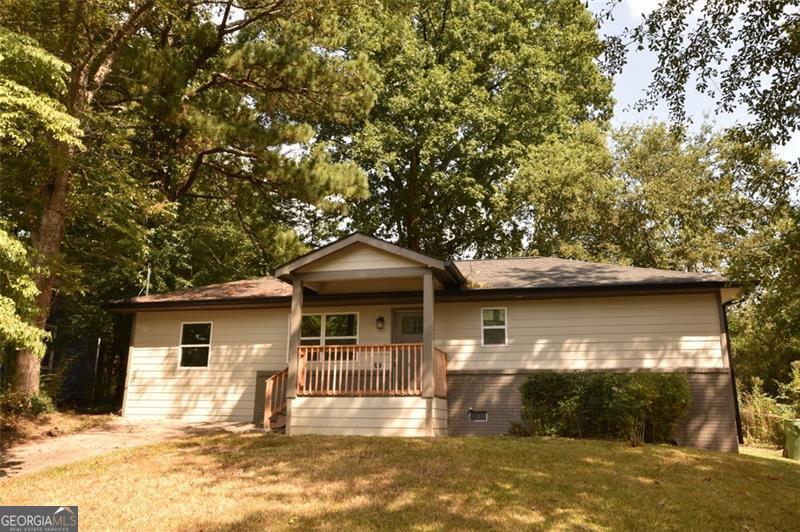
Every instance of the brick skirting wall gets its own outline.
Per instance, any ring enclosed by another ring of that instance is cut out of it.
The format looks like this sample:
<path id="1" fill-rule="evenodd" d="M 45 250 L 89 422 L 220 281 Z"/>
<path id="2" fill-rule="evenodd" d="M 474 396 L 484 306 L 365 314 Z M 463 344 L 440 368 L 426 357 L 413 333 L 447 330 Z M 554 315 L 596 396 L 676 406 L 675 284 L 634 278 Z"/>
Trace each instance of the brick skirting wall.
<path id="1" fill-rule="evenodd" d="M 519 420 L 521 405 L 519 387 L 526 378 L 526 374 L 448 373 L 448 435 L 492 435 L 508 433 L 511 422 Z M 738 452 L 738 442 L 731 379 L 727 369 L 719 372 L 707 372 L 687 373 L 692 395 L 692 405 L 688 414 L 677 426 L 675 436 L 678 444 L 729 452 Z M 478 411 L 486 411 L 489 417 L 486 421 L 469 421 L 469 408 Z"/>

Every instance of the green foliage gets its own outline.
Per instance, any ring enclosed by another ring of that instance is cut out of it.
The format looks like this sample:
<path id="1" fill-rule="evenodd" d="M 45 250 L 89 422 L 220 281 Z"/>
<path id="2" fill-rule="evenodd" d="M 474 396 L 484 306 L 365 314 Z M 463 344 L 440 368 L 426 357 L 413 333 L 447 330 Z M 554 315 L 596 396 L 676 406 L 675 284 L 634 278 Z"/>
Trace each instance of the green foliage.
<path id="1" fill-rule="evenodd" d="M 510 181 L 505 208 L 511 212 L 514 225 L 507 240 L 510 254 L 517 254 L 521 248 L 526 253 L 589 260 L 615 260 L 621 253 L 615 244 L 616 206 L 617 199 L 622 192 L 622 183 L 612 176 L 613 159 L 607 144 L 607 134 L 594 123 L 585 123 L 564 134 L 551 134 L 540 144 L 531 147 L 520 165 L 520 169 Z"/>
<path id="2" fill-rule="evenodd" d="M 663 442 L 671 440 L 674 424 L 688 411 L 691 399 L 686 375 L 674 374 L 555 373 L 548 372 L 530 375 L 520 388 L 523 408 L 521 416 L 524 425 L 513 430 L 534 434 L 574 437 L 627 439 L 636 446 L 644 441 Z"/>
<path id="3" fill-rule="evenodd" d="M 713 133 L 707 125 L 695 136 L 677 134 L 661 122 L 647 125 L 636 125 L 616 131 L 612 137 L 615 148 L 615 177 L 621 181 L 623 189 L 618 205 L 619 216 L 618 239 L 622 254 L 634 265 L 690 271 L 718 271 L 743 230 L 751 223 L 755 203 L 741 191 L 741 183 L 737 181 L 735 145 L 730 139 Z"/>
<path id="4" fill-rule="evenodd" d="M 760 379 L 754 377 L 752 385 L 749 390 L 740 390 L 739 396 L 741 423 L 745 443 L 749 445 L 763 446 L 782 447 L 785 442 L 784 425 L 783 420 L 791 416 L 791 407 L 782 404 L 763 390 L 763 384 Z"/>
<path id="5" fill-rule="evenodd" d="M 23 244 L 13 237 L 0 224 L 0 354 L 28 348 L 40 356 L 44 355 L 46 346 L 44 342 L 49 336 L 45 331 L 33 325 L 32 320 L 34 313 L 34 300 L 38 292 L 31 276 L 33 271 L 28 259 L 28 254 Z"/>
<path id="6" fill-rule="evenodd" d="M 56 409 L 52 399 L 44 391 L 33 395 L 23 395 L 11 392 L 0 393 L 0 415 L 10 417 L 14 417 L 26 415 L 35 416 L 43 414 L 54 413 Z"/>
<path id="7" fill-rule="evenodd" d="M 761 379 L 767 391 L 772 394 L 778 394 L 777 383 L 789 380 L 790 364 L 800 359 L 800 298 L 800 207 L 788 205 L 777 207 L 761 227 L 749 234 L 733 255 L 729 271 L 732 277 L 739 281 L 749 292 L 749 296 L 732 310 L 730 317 L 730 322 L 737 373 L 746 383 L 754 377 Z"/>
<path id="8" fill-rule="evenodd" d="M 107 301 L 139 294 L 148 264 L 153 268 L 153 289 L 158 291 L 260 275 L 306 248 L 299 235 L 314 241 L 322 218 L 345 213 L 345 200 L 367 195 L 365 174 L 350 161 L 335 161 L 316 131 L 322 123 L 344 125 L 365 116 L 373 101 L 372 72 L 363 57 L 339 53 L 344 40 L 340 24 L 353 6 L 327 0 L 302 0 L 279 7 L 271 2 L 200 2 L 191 6 L 166 0 L 103 3 L 89 7 L 78 1 L 9 0 L 0 4 L 3 26 L 0 77 L 10 89 L 0 94 L 1 175 L 3 182 L 0 215 L 52 276 L 56 307 L 64 317 L 59 326 L 60 336 L 80 345 L 82 338 L 102 336 L 108 345 L 117 323 L 99 306 Z M 54 204 L 50 195 L 56 180 L 67 181 L 67 205 Z M 83 150 L 65 134 L 79 135 L 76 120 L 63 114 L 66 109 L 81 120 Z M 38 232 L 47 213 L 65 231 Z M 39 313 L 46 319 L 50 308 L 42 303 Z"/>
<path id="9" fill-rule="evenodd" d="M 32 39 L 0 27 L 0 143 L 0 150 L 20 150 L 33 141 L 37 135 L 46 134 L 59 141 L 77 148 L 81 147 L 79 121 L 69 114 L 57 98 L 65 89 L 65 79 L 70 66 L 44 50 Z"/>
<path id="10" fill-rule="evenodd" d="M 351 226 L 388 238 L 396 238 L 400 244 L 438 256 L 453 256 L 466 252 L 485 254 L 510 252 L 503 230 L 510 212 L 505 208 L 507 183 L 531 149 L 552 135 L 571 130 L 575 123 L 607 119 L 611 109 L 611 81 L 600 73 L 594 60 L 604 48 L 596 33 L 596 23 L 586 8 L 576 0 L 538 1 L 509 0 L 493 1 L 402 2 L 399 9 L 386 9 L 372 3 L 348 20 L 348 40 L 345 47 L 348 56 L 366 55 L 378 72 L 376 103 L 366 120 L 356 128 L 328 127 L 325 135 L 333 140 L 338 157 L 356 161 L 368 173 L 371 198 L 351 205 Z"/>
<path id="11" fill-rule="evenodd" d="M 665 101 L 677 122 L 684 122 L 686 89 L 692 84 L 694 89 L 716 101 L 718 111 L 731 112 L 738 106 L 744 107 L 753 120 L 742 127 L 747 137 L 761 146 L 787 142 L 800 123 L 800 108 L 797 104 L 797 87 L 800 83 L 800 21 L 796 0 L 778 0 L 767 2 L 742 2 L 738 0 L 722 0 L 700 4 L 690 1 L 663 2 L 643 19 L 642 23 L 627 36 L 656 54 L 657 62 L 647 96 L 641 107 L 659 104 Z M 697 18 L 692 28 L 686 29 L 689 18 Z"/>
<path id="12" fill-rule="evenodd" d="M 789 410 L 788 415 L 793 418 L 800 418 L 800 361 L 794 361 L 791 365 L 791 371 L 790 378 L 787 382 L 779 384 L 779 397 L 787 406 Z"/>

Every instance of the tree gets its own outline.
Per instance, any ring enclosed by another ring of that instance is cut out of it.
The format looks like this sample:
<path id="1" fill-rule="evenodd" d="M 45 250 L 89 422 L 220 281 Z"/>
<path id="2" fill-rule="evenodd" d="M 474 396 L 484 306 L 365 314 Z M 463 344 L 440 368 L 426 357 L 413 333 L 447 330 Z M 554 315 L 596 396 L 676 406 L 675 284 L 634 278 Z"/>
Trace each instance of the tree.
<path id="1" fill-rule="evenodd" d="M 147 0 L 128 9 L 127 5 L 119 9 L 111 8 L 111 13 L 100 10 L 92 21 L 102 20 L 102 30 L 94 34 L 89 48 L 80 49 L 84 44 L 79 24 L 88 21 L 86 4 L 78 1 L 69 15 L 65 10 L 54 17 L 44 17 L 42 10 L 57 10 L 56 5 L 19 5 L 13 1 L 4 5 L 2 17 L 7 26 L 23 34 L 31 30 L 15 20 L 19 17 L 33 17 L 32 25 L 42 29 L 42 20 L 59 20 L 63 25 L 55 38 L 60 39 L 57 56 L 70 67 L 66 85 L 56 97 L 68 114 L 79 118 L 91 104 L 96 92 L 104 83 L 119 52 L 140 26 L 141 22 L 154 6 L 153 0 Z M 50 310 L 52 293 L 58 273 L 57 263 L 67 222 L 68 200 L 72 163 L 77 153 L 76 145 L 54 135 L 46 135 L 44 143 L 38 145 L 40 154 L 46 157 L 39 164 L 39 170 L 45 177 L 40 189 L 41 195 L 37 202 L 40 210 L 35 223 L 23 229 L 30 234 L 36 267 L 33 279 L 37 288 L 35 326 L 44 328 Z M 39 391 L 39 357 L 32 350 L 21 350 L 17 356 L 12 384 L 14 391 L 22 395 L 33 395 Z M 39 38 L 42 45 L 46 47 L 53 44 L 52 36 L 49 42 Z"/>
<path id="2" fill-rule="evenodd" d="M 617 201 L 623 190 L 622 182 L 613 175 L 613 157 L 608 145 L 608 134 L 590 122 L 577 126 L 572 133 L 551 134 L 541 144 L 530 147 L 526 156 L 521 160 L 519 170 L 509 182 L 506 204 L 514 224 L 505 239 L 509 247 L 507 254 L 554 256 L 584 260 L 624 260 L 614 242 L 618 216 Z"/>
<path id="3" fill-rule="evenodd" d="M 33 273 L 28 259 L 25 247 L 5 230 L 0 227 L 0 362 L 5 362 L 7 353 L 22 350 L 28 350 L 41 357 L 45 352 L 45 340 L 48 336 L 46 332 L 30 323 L 35 311 L 34 301 L 37 294 L 37 289 L 31 277 Z"/>
<path id="4" fill-rule="evenodd" d="M 324 146 L 314 142 L 314 125 L 323 119 L 335 123 L 357 118 L 367 110 L 373 98 L 365 86 L 370 72 L 358 58 L 344 58 L 335 51 L 339 39 L 338 20 L 348 7 L 327 0 L 183 3 L 161 0 L 104 3 L 90 8 L 83 1 L 52 2 L 16 0 L 3 3 L 0 14 L 5 26 L 36 38 L 46 49 L 71 66 L 65 90 L 56 96 L 67 113 L 80 118 L 87 132 L 85 153 L 49 134 L 27 147 L 25 159 L 5 162 L 4 176 L 17 192 L 3 208 L 3 216 L 29 236 L 37 266 L 34 279 L 38 288 L 36 326 L 43 327 L 49 315 L 54 288 L 77 294 L 85 291 L 90 264 L 80 260 L 122 246 L 114 238 L 133 244 L 113 272 L 131 275 L 153 257 L 159 236 L 179 229 L 162 226 L 178 223 L 184 212 L 194 213 L 201 202 L 216 202 L 213 210 L 261 242 L 296 220 L 306 208 L 340 208 L 343 198 L 365 193 L 364 177 L 353 164 L 332 162 Z M 30 351 L 19 353 L 14 385 L 19 392 L 34 393 L 38 386 L 38 361 Z M 194 274 L 185 268 L 177 273 L 190 281 Z M 288 250 L 275 248 L 267 263 Z M 124 206 L 126 193 L 140 204 Z M 112 275 L 103 275 L 103 284 L 111 286 Z M 112 211 L 118 205 L 128 218 Z M 289 237 L 282 242 L 297 247 Z M 89 235 L 76 231 L 91 228 Z"/>
<path id="5" fill-rule="evenodd" d="M 800 209 L 795 205 L 779 206 L 760 229 L 747 236 L 731 260 L 730 275 L 743 285 L 748 295 L 732 312 L 730 322 L 737 375 L 747 383 L 752 384 L 755 378 L 763 380 L 765 390 L 775 395 L 779 390 L 779 383 L 789 380 L 791 363 L 800 360 Z"/>
<path id="6" fill-rule="evenodd" d="M 31 38 L 0 28 L 0 125 L 0 159 L 6 161 L 23 159 L 27 156 L 26 149 L 39 135 L 46 135 L 70 149 L 78 149 L 82 147 L 78 120 L 69 114 L 57 98 L 65 89 L 65 80 L 70 67 L 44 50 Z M 26 246 L 9 232 L 7 225 L 0 220 L 0 355 L 15 354 L 19 352 L 29 353 L 30 359 L 36 363 L 45 352 L 45 341 L 49 336 L 45 331 L 42 323 L 36 320 L 36 301 L 40 292 L 34 279 L 42 275 L 32 264 Z M 0 193 L 0 204 L 5 208 L 14 189 L 9 192 L 4 188 Z M 11 357 L 11 362 L 16 362 L 16 357 Z"/>
<path id="7" fill-rule="evenodd" d="M 706 125 L 695 135 L 689 135 L 684 131 L 675 131 L 662 122 L 621 128 L 612 135 L 615 154 L 614 174 L 623 186 L 618 199 L 618 227 L 614 234 L 622 255 L 637 266 L 693 271 L 720 271 L 742 234 L 749 228 L 755 204 L 741 191 L 742 183 L 737 180 L 736 161 L 731 139 L 715 133 Z"/>
<path id="8" fill-rule="evenodd" d="M 348 21 L 349 38 L 345 48 L 347 55 L 367 54 L 381 78 L 376 82 L 377 102 L 366 120 L 355 128 L 327 128 L 326 136 L 334 140 L 338 157 L 355 160 L 368 173 L 371 198 L 352 204 L 349 225 L 399 242 L 404 246 L 439 256 L 454 256 L 465 253 L 488 255 L 505 248 L 505 190 L 530 148 L 582 121 L 605 120 L 611 111 L 610 80 L 602 75 L 594 61 L 604 48 L 596 33 L 596 21 L 578 0 L 538 1 L 516 0 L 488 1 L 441 1 L 429 2 L 403 2 L 400 10 L 364 9 Z"/>
<path id="9" fill-rule="evenodd" d="M 695 0 L 670 0 L 662 3 L 643 19 L 642 23 L 630 33 L 641 49 L 646 46 L 657 55 L 657 62 L 647 96 L 642 104 L 647 107 L 661 100 L 666 101 L 676 122 L 681 123 L 685 120 L 684 104 L 687 87 L 692 84 L 696 90 L 716 100 L 719 112 L 730 112 L 742 105 L 753 119 L 739 130 L 746 138 L 766 146 L 775 143 L 785 143 L 800 126 L 800 108 L 797 89 L 800 83 L 800 15 L 796 0 L 780 0 L 765 2 L 742 2 L 738 0 L 723 0 L 698 4 Z M 698 21 L 689 26 L 689 20 L 696 16 Z"/>

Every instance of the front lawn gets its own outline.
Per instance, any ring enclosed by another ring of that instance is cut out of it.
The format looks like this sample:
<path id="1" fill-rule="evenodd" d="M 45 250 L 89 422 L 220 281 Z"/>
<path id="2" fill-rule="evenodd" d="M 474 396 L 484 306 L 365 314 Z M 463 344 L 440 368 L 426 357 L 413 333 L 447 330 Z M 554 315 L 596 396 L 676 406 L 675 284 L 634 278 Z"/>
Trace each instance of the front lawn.
<path id="1" fill-rule="evenodd" d="M 650 529 L 795 530 L 800 522 L 800 464 L 754 456 L 721 454 L 662 446 L 630 447 L 620 443 L 556 439 L 477 438 L 413 439 L 347 437 L 295 437 L 258 433 L 205 435 L 119 452 L 69 466 L 0 481 L 0 504 L 79 505 L 81 529 L 186 529 L 239 530 L 278 528 L 362 529 L 366 528 L 471 529 L 495 528 L 590 529 Z"/>

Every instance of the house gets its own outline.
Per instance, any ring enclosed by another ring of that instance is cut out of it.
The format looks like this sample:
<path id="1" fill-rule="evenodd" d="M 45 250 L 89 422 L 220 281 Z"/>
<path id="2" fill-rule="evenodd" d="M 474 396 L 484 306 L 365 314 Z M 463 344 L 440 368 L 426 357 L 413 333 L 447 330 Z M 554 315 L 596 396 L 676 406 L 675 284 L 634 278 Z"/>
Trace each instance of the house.
<path id="1" fill-rule="evenodd" d="M 541 257 L 450 262 L 436 259 L 361 233 L 355 233 L 280 266 L 272 276 L 141 297 L 113 303 L 113 311 L 134 313 L 123 413 L 134 419 L 177 418 L 192 421 L 230 420 L 263 422 L 273 427 L 285 425 L 286 434 L 340 434 L 426 436 L 503 434 L 520 414 L 519 385 L 531 371 L 683 372 L 688 375 L 693 397 L 692 409 L 677 431 L 678 443 L 734 452 L 738 450 L 736 403 L 723 306 L 734 298 L 738 291 L 722 276 L 620 266 Z"/>

